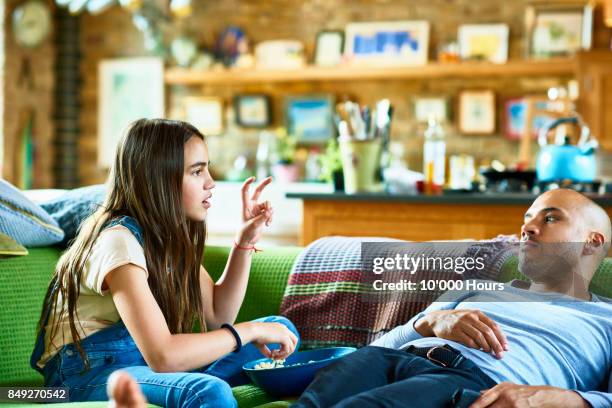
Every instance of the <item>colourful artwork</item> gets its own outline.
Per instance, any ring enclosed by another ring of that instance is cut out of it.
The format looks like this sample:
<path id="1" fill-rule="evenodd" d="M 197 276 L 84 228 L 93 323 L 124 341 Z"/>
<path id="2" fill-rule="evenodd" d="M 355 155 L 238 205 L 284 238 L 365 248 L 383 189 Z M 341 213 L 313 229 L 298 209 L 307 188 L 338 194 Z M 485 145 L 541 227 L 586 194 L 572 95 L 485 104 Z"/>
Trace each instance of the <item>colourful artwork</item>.
<path id="1" fill-rule="evenodd" d="M 495 63 L 503 63 L 507 62 L 508 50 L 509 29 L 507 24 L 496 24 L 494 25 L 464 25 L 460 26 L 458 34 L 461 58 L 465 60 L 483 60 Z"/>
<path id="2" fill-rule="evenodd" d="M 398 21 L 392 22 L 352 23 L 347 25 L 346 30 L 345 54 L 350 64 L 386 65 L 423 65 L 427 63 L 428 55 L 429 31 L 429 23 L 425 21 Z"/>
<path id="3" fill-rule="evenodd" d="M 523 99 L 513 99 L 507 101 L 505 107 L 505 122 L 506 120 L 505 133 L 506 137 L 511 140 L 517 140 L 521 139 L 525 126 L 525 118 L 527 106 Z M 546 115 L 534 115 L 532 123 L 532 138 L 537 140 L 538 131 L 553 119 Z M 546 109 L 546 102 L 535 103 L 535 110 L 542 110 Z"/>
<path id="4" fill-rule="evenodd" d="M 163 60 L 158 58 L 128 58 L 124 59 L 103 60 L 100 64 L 100 80 L 98 127 L 98 165 L 108 168 L 113 162 L 118 142 L 130 123 L 141 118 L 159 118 L 164 117 L 164 93 Z"/>
<path id="5" fill-rule="evenodd" d="M 288 131 L 290 135 L 295 136 L 299 143 L 323 143 L 330 139 L 334 134 L 334 129 L 332 116 L 333 106 L 332 99 L 327 96 L 305 96 L 301 97 L 292 97 L 287 99 L 285 111 Z"/>

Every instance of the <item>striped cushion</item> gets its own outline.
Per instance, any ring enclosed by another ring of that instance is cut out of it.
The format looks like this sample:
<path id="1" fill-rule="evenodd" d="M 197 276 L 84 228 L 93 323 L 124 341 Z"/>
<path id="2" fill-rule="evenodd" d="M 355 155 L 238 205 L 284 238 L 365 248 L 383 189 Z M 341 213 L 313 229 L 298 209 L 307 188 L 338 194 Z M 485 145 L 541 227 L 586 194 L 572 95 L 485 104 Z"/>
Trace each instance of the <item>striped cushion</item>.
<path id="1" fill-rule="evenodd" d="M 301 253 L 292 270 L 285 291 L 280 312 L 296 325 L 301 335 L 302 347 L 306 349 L 333 346 L 349 346 L 360 347 L 370 343 L 395 327 L 404 323 L 435 300 L 443 292 L 435 290 L 423 291 L 405 291 L 394 293 L 373 290 L 372 283 L 373 274 L 362 271 L 362 244 L 367 242 L 376 245 L 384 244 L 384 251 L 388 250 L 390 254 L 406 250 L 406 242 L 382 238 L 325 237 L 313 242 Z M 464 273 L 463 279 L 497 279 L 504 263 L 512 254 L 509 242 L 516 238 L 501 236 L 493 240 L 477 243 L 467 241 L 451 243 L 421 243 L 408 247 L 409 251 L 418 250 L 418 254 L 425 250 L 426 256 L 452 256 L 489 254 L 484 270 L 474 273 Z M 415 280 L 436 278 L 441 280 L 462 279 L 456 272 L 426 271 L 419 268 Z M 416 252 L 411 256 L 419 256 Z"/>
<path id="2" fill-rule="evenodd" d="M 51 245 L 61 241 L 65 234 L 55 221 L 39 206 L 30 201 L 20 190 L 4 180 L 0 180 L 0 232 L 4 233 L 15 240 L 20 244 L 27 247 L 38 247 Z"/>

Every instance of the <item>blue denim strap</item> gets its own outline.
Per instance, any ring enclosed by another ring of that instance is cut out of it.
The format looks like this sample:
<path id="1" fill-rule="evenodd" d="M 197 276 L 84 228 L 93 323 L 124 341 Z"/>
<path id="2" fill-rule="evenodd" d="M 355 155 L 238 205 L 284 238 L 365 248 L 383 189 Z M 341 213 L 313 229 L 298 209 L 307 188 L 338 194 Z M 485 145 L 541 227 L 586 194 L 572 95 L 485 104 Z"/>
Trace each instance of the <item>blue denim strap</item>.
<path id="1" fill-rule="evenodd" d="M 121 216 L 110 220 L 103 226 L 102 230 L 113 227 L 117 225 L 121 225 L 127 228 L 133 234 L 140 244 L 140 245 L 144 247 L 144 243 L 142 235 L 142 231 L 137 221 L 133 218 L 129 216 Z"/>
<path id="2" fill-rule="evenodd" d="M 139 225 L 135 219 L 129 216 L 120 216 L 107 221 L 102 230 L 118 225 L 121 225 L 127 228 L 134 236 L 138 241 L 140 245 L 144 247 L 144 243 L 142 235 L 142 231 Z M 44 352 L 44 338 L 46 331 L 45 327 L 47 326 L 50 313 L 50 309 L 48 309 L 44 318 L 44 323 L 38 336 L 32 353 L 30 359 L 30 366 L 34 369 L 42 374 L 44 374 L 42 369 L 37 364 Z M 54 292 L 57 288 L 56 284 L 52 292 Z"/>
<path id="3" fill-rule="evenodd" d="M 49 318 L 50 314 L 50 308 L 48 308 L 45 313 L 44 320 L 43 324 L 36 340 L 34 348 L 32 353 L 30 357 L 30 366 L 34 369 L 40 373 L 44 375 L 43 371 L 37 364 L 41 357 L 44 352 L 44 339 L 46 331 L 45 327 L 48 323 Z M 52 291 L 52 294 L 57 288 L 57 281 Z M 43 309 L 44 307 L 47 305 L 43 305 Z"/>

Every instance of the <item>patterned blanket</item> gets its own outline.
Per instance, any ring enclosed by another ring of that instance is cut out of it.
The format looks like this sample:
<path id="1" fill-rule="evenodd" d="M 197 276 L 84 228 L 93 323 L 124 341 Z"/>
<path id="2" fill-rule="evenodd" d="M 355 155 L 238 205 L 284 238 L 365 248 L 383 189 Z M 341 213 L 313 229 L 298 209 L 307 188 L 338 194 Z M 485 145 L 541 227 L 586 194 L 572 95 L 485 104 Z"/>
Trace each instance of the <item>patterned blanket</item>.
<path id="1" fill-rule="evenodd" d="M 404 323 L 431 303 L 442 292 L 436 291 L 416 292 L 412 291 L 374 292 L 372 288 L 373 272 L 362 270 L 362 245 L 387 243 L 384 247 L 389 254 L 400 248 L 414 248 L 403 241 L 381 238 L 370 238 L 326 237 L 313 242 L 301 253 L 291 271 L 279 312 L 294 322 L 301 333 L 302 347 L 306 349 L 333 346 L 349 346 L 360 347 L 368 344 L 395 327 Z M 425 279 L 429 277 L 452 279 L 496 279 L 503 264 L 512 254 L 507 242 L 516 242 L 515 236 L 500 236 L 495 239 L 481 242 L 466 242 L 462 245 L 451 246 L 434 243 L 419 243 L 414 245 L 415 257 L 424 252 L 431 256 L 439 255 L 452 256 L 483 256 L 487 259 L 486 268 L 477 274 L 469 273 L 459 275 L 454 272 L 447 272 L 419 270 L 413 276 L 417 279 Z"/>

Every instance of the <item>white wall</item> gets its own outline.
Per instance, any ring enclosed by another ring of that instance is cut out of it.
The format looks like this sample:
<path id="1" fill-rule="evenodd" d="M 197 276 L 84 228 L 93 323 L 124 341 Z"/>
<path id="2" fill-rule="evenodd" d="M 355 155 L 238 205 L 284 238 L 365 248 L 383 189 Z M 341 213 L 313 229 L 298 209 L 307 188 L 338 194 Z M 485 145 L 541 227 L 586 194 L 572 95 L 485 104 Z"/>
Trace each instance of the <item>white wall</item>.
<path id="1" fill-rule="evenodd" d="M 274 182 L 267 186 L 260 198 L 261 201 L 269 200 L 274 210 L 274 215 L 272 223 L 265 231 L 262 237 L 261 246 L 288 245 L 298 245 L 303 216 L 302 201 L 298 199 L 289 199 L 284 196 L 288 192 L 333 192 L 332 184 L 306 183 L 294 183 L 284 184 Z M 241 213 L 241 189 L 242 183 L 236 182 L 218 182 L 213 190 L 212 205 L 208 212 L 207 222 L 208 232 L 208 245 L 231 245 L 242 224 Z M 251 191 L 255 190 L 252 185 Z"/>

